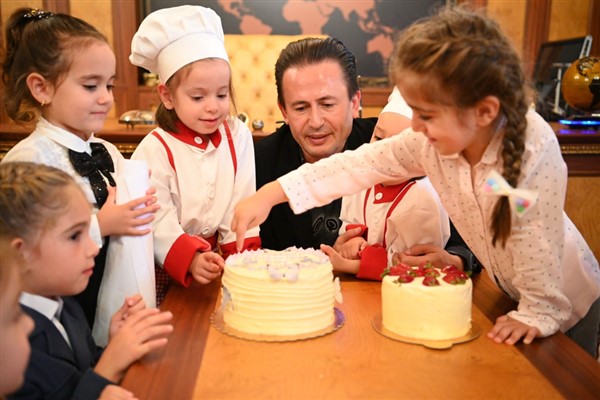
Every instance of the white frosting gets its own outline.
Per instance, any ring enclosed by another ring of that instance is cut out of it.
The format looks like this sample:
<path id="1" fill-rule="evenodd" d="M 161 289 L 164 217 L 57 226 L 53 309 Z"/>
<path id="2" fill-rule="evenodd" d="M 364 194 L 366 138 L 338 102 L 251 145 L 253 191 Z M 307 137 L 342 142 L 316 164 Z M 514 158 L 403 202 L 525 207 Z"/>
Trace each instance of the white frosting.
<path id="1" fill-rule="evenodd" d="M 397 283 L 398 276 L 388 276 L 382 280 L 382 324 L 384 328 L 398 335 L 410 338 L 433 340 L 444 340 L 456 338 L 466 335 L 469 331 L 471 326 L 472 285 L 471 279 L 467 279 L 464 284 L 450 284 L 438 277 L 439 286 L 426 286 L 422 284 L 424 277 L 416 277 L 411 283 Z"/>
<path id="2" fill-rule="evenodd" d="M 319 250 L 290 248 L 283 251 L 263 250 L 247 251 L 230 256 L 227 260 L 222 280 L 223 312 L 224 322 L 229 326 L 240 331 L 253 334 L 274 335 L 295 335 L 316 332 L 331 326 L 334 322 L 334 299 L 339 288 L 339 282 L 334 282 L 332 266 L 327 256 Z"/>

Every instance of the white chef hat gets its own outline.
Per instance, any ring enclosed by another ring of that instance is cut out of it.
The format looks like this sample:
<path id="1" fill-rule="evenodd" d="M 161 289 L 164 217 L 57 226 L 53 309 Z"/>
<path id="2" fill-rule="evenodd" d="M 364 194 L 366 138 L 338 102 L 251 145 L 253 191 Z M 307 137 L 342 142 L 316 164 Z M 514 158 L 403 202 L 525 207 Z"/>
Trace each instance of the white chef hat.
<path id="1" fill-rule="evenodd" d="M 389 112 L 399 114 L 409 119 L 412 119 L 412 109 L 408 105 L 401 95 L 397 86 L 395 86 L 393 90 L 388 99 L 388 103 L 386 105 L 382 110 L 381 113 Z"/>
<path id="2" fill-rule="evenodd" d="M 211 9 L 199 6 L 184 5 L 183 6 L 161 9 L 151 13 L 143 20 L 138 30 L 132 39 L 130 61 L 134 65 L 139 66 L 159 75 L 160 80 L 164 83 L 183 66 L 195 61 L 208 58 L 219 58 L 229 62 L 228 56 L 224 44 L 224 36 L 220 17 Z"/>

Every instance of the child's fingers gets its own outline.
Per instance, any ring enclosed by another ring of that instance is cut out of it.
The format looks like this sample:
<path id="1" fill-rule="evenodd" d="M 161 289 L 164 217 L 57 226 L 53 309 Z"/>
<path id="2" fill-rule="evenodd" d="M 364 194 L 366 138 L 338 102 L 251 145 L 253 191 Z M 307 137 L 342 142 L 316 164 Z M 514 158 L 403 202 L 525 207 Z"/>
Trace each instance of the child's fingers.
<path id="1" fill-rule="evenodd" d="M 131 226 L 136 227 L 142 226 L 151 223 L 155 218 L 156 217 L 152 214 L 148 214 L 147 216 L 140 217 L 140 215 L 144 215 L 145 214 L 141 214 L 137 216 L 136 217 L 134 213 L 134 218 L 130 220 L 130 222 Z"/>
<path id="2" fill-rule="evenodd" d="M 155 339 L 147 341 L 139 346 L 140 352 L 138 359 L 139 358 L 157 349 L 164 347 L 168 343 L 168 339 L 166 338 L 157 338 L 159 339 Z"/>
<path id="3" fill-rule="evenodd" d="M 159 208 L 160 210 L 160 204 L 158 204 L 155 199 L 152 203 L 153 204 L 148 204 L 144 203 L 144 206 L 132 210 L 132 215 L 137 218 L 146 214 L 151 214 L 155 213 Z"/>
<path id="4" fill-rule="evenodd" d="M 211 282 L 213 280 L 220 276 L 220 269 L 216 272 L 211 272 L 205 269 L 200 269 L 200 270 L 192 272 L 192 276 L 193 276 L 195 280 L 202 284 L 207 284 Z"/>
<path id="5" fill-rule="evenodd" d="M 141 301 L 143 302 L 143 297 L 138 293 L 135 294 L 126 298 L 125 303 L 130 307 L 132 307 L 137 304 Z"/>
<path id="6" fill-rule="evenodd" d="M 137 312 L 130 314 L 128 318 L 124 321 L 126 326 L 133 327 L 137 325 L 141 321 L 147 318 L 155 315 L 161 313 L 160 309 L 154 308 L 145 308 Z"/>
<path id="7" fill-rule="evenodd" d="M 127 229 L 126 229 L 124 233 L 125 236 L 143 236 L 151 232 L 153 230 L 149 227 L 144 229 L 140 229 L 135 227 L 131 227 Z"/>

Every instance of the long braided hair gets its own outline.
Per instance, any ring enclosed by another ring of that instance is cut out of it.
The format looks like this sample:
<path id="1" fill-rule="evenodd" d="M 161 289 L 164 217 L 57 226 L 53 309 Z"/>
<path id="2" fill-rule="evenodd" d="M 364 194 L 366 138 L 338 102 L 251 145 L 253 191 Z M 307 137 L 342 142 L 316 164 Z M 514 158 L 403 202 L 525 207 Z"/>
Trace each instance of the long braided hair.
<path id="1" fill-rule="evenodd" d="M 433 16 L 418 21 L 402 32 L 391 58 L 388 74 L 395 83 L 409 70 L 423 77 L 420 84 L 421 94 L 430 102 L 444 104 L 466 109 L 474 106 L 487 96 L 496 96 L 500 102 L 500 113 L 495 122 L 497 129 L 503 130 L 503 145 L 502 150 L 503 168 L 502 175 L 511 186 L 516 187 L 520 176 L 525 134 L 529 95 L 528 84 L 522 66 L 520 58 L 508 39 L 494 21 L 464 7 L 449 7 L 443 9 Z M 504 248 L 511 231 L 511 212 L 508 197 L 501 197 L 495 205 L 491 223 L 493 246 L 499 241 Z"/>

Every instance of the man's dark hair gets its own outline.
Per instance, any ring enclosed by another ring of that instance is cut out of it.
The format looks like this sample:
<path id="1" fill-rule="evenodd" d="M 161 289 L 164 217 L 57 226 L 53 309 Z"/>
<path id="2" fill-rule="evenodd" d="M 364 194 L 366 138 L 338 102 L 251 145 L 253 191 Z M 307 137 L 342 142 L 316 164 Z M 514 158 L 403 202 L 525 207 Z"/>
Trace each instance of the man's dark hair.
<path id="1" fill-rule="evenodd" d="M 285 107 L 282 82 L 283 76 L 286 70 L 320 63 L 329 60 L 336 61 L 340 66 L 344 75 L 349 98 L 353 97 L 359 89 L 355 57 L 342 42 L 337 39 L 330 37 L 325 38 L 307 38 L 289 43 L 281 52 L 275 65 L 275 75 L 277 91 L 278 103 Z"/>

